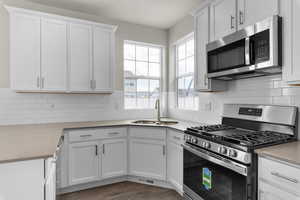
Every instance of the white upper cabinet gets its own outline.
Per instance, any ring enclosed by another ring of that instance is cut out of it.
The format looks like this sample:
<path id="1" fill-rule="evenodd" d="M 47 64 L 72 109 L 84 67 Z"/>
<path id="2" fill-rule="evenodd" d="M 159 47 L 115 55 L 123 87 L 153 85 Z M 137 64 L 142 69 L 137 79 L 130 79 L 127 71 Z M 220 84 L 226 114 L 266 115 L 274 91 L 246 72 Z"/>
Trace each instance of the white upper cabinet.
<path id="1" fill-rule="evenodd" d="M 92 57 L 92 27 L 93 26 L 79 23 L 70 23 L 70 41 L 69 48 L 70 52 L 69 55 L 70 65 L 69 69 L 70 73 L 69 75 L 70 85 L 70 91 L 81 92 L 89 92 L 92 88 Z"/>
<path id="2" fill-rule="evenodd" d="M 236 31 L 237 30 L 236 23 L 236 0 L 214 0 L 211 4 L 211 41 L 216 40 Z"/>
<path id="3" fill-rule="evenodd" d="M 41 89 L 49 91 L 65 91 L 67 88 L 67 80 L 66 82 L 67 74 L 67 23 L 63 21 L 53 19 L 43 18 L 42 17 L 41 30 L 42 35 L 41 40 Z"/>
<path id="4" fill-rule="evenodd" d="M 216 80 L 212 80 L 207 78 L 207 57 L 206 46 L 207 44 L 210 40 L 210 12 L 209 7 L 206 7 L 194 14 L 194 19 L 195 41 L 195 47 L 196 45 L 195 52 L 195 64 L 195 89 L 201 91 L 219 91 L 226 90 L 226 83 L 222 81 Z"/>
<path id="5" fill-rule="evenodd" d="M 27 90 L 25 91 L 40 90 L 40 48 L 41 44 L 40 43 L 41 31 L 40 17 L 37 16 L 19 13 L 16 13 L 10 17 L 10 64 L 11 68 L 10 69 L 11 88 L 15 90 Z"/>
<path id="6" fill-rule="evenodd" d="M 299 37 L 300 31 L 300 25 L 298 21 L 300 14 L 299 9 L 300 11 L 300 1 L 296 0 L 284 1 L 281 2 L 281 14 L 283 17 L 283 37 L 284 35 L 283 42 L 283 80 L 290 84 L 300 84 L 300 59 L 299 55 L 300 47 L 300 41 Z"/>
<path id="7" fill-rule="evenodd" d="M 262 2 L 261 0 L 238 0 L 238 10 L 237 17 L 238 25 L 238 29 L 242 29 L 246 26 L 251 25 L 273 15 L 278 15 L 279 13 L 279 0 L 265 0 Z M 263 3 L 263 5 L 259 5 L 262 4 Z"/>
<path id="8" fill-rule="evenodd" d="M 109 93 L 113 92 L 113 72 L 115 61 L 115 50 L 114 46 L 116 26 L 109 25 L 55 15 L 23 9 L 5 6 L 10 14 L 10 60 L 11 88 L 16 91 L 23 92 L 59 92 L 90 93 Z"/>
<path id="9" fill-rule="evenodd" d="M 102 92 L 108 91 L 108 92 L 113 90 L 113 71 L 114 53 L 113 55 L 114 47 L 114 35 L 112 34 L 112 30 L 103 28 L 103 27 L 96 26 L 95 25 L 93 34 L 94 40 L 94 46 L 93 44 L 94 52 L 94 56 L 93 65 L 94 63 L 93 72 L 93 81 L 92 86 L 94 90 L 99 91 L 104 91 Z"/>

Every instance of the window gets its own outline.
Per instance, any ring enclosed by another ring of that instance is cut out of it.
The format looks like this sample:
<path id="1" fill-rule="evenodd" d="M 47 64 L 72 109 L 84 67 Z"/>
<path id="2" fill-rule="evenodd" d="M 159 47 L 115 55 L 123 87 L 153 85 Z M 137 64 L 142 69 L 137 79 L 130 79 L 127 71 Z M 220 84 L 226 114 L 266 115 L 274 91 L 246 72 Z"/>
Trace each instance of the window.
<path id="1" fill-rule="evenodd" d="M 155 101 L 160 98 L 160 82 L 161 72 L 162 48 L 154 45 L 148 44 L 143 44 L 136 42 L 126 41 L 124 44 L 124 105 L 125 109 L 153 109 L 155 105 Z"/>
<path id="2" fill-rule="evenodd" d="M 189 36 L 183 40 L 180 41 L 176 46 L 176 67 L 177 95 L 177 107 L 180 109 L 197 110 L 198 108 L 198 96 L 195 94 L 194 89 L 194 36 L 192 35 L 193 36 Z"/>

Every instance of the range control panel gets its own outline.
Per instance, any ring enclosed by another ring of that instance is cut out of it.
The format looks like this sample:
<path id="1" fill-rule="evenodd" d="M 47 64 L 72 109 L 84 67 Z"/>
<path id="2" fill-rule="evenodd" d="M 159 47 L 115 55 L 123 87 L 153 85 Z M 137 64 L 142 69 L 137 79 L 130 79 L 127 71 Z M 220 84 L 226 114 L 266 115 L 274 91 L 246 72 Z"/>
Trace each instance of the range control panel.
<path id="1" fill-rule="evenodd" d="M 252 108 L 243 107 L 239 108 L 239 114 L 242 115 L 256 116 L 258 117 L 262 116 L 263 109 L 259 108 Z"/>

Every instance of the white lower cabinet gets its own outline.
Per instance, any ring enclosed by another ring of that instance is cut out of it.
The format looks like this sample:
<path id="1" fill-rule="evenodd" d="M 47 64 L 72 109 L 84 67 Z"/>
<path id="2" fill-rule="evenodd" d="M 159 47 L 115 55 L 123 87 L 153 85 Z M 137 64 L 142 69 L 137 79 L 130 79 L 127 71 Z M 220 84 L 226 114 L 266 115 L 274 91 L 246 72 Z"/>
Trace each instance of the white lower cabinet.
<path id="1" fill-rule="evenodd" d="M 183 148 L 181 145 L 183 142 L 183 134 L 179 132 L 171 130 L 169 131 L 168 129 L 167 155 L 167 180 L 175 187 L 177 191 L 182 192 L 183 192 Z"/>
<path id="2" fill-rule="evenodd" d="M 130 151 L 129 149 L 130 157 L 130 175 L 152 178 L 162 180 L 166 180 L 166 146 L 164 141 L 159 141 L 147 139 L 130 139 Z"/>
<path id="3" fill-rule="evenodd" d="M 110 140 L 106 140 L 102 142 L 102 178 L 108 178 L 125 175 L 127 174 L 127 139 L 114 139 Z"/>
<path id="4" fill-rule="evenodd" d="M 299 192 L 300 184 L 300 166 L 295 166 L 291 164 L 263 157 L 259 157 L 258 168 L 258 200 L 300 200 L 300 190 Z"/>
<path id="5" fill-rule="evenodd" d="M 99 179 L 99 173 L 100 161 L 98 155 L 98 141 L 91 141 L 87 142 L 83 142 L 71 144 L 69 146 L 69 184 L 72 185 L 94 181 Z"/>
<path id="6" fill-rule="evenodd" d="M 22 200 L 20 199 L 29 200 L 44 200 L 44 159 L 39 159 L 37 160 L 32 160 L 7 163 L 0 164 L 0 199 L 3 200 Z"/>
<path id="7" fill-rule="evenodd" d="M 261 181 L 259 185 L 260 185 L 258 193 L 258 200 L 300 200 L 300 197 L 293 194 L 287 192 L 271 185 L 267 183 L 262 182 Z"/>

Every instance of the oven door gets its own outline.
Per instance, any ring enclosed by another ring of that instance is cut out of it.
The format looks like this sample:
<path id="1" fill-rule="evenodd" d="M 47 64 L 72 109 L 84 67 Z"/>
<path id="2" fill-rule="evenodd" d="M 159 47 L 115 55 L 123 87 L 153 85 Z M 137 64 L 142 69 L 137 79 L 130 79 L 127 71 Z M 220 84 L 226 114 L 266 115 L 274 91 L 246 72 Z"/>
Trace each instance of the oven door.
<path id="1" fill-rule="evenodd" d="M 207 151 L 187 144 L 183 145 L 184 149 L 184 191 L 186 198 L 184 199 L 199 200 L 247 200 L 251 199 L 250 192 L 249 194 L 247 190 L 251 189 L 247 178 L 248 168 L 238 163 L 228 160 L 227 159 Z"/>

